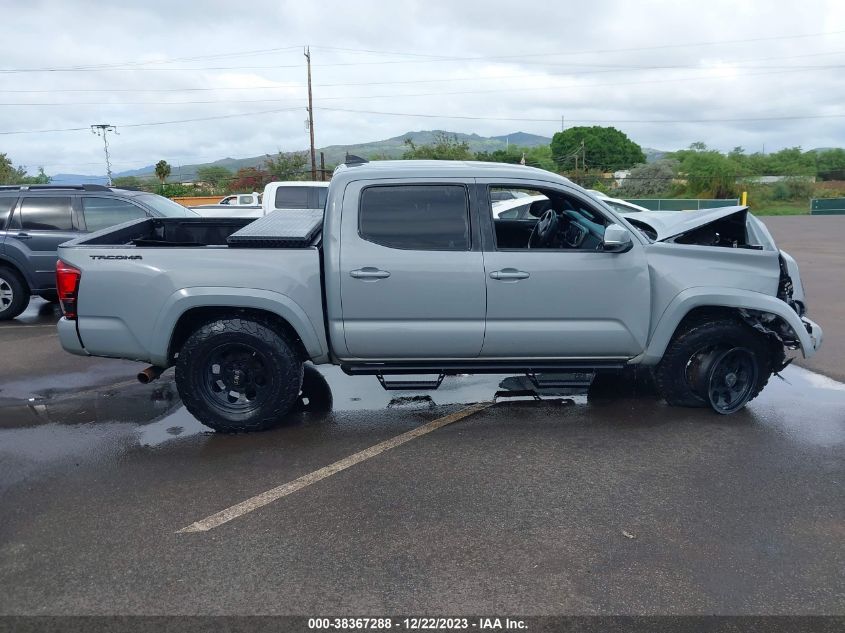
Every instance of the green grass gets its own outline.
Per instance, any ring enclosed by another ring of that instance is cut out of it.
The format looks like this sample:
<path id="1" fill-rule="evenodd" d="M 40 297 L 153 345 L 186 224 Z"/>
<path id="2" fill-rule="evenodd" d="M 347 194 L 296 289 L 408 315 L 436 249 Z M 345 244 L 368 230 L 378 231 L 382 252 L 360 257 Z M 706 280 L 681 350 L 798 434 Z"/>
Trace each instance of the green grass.
<path id="1" fill-rule="evenodd" d="M 809 201 L 802 201 L 800 202 L 773 202 L 761 204 L 750 204 L 750 210 L 754 215 L 763 216 L 786 215 L 805 215 L 809 214 Z"/>

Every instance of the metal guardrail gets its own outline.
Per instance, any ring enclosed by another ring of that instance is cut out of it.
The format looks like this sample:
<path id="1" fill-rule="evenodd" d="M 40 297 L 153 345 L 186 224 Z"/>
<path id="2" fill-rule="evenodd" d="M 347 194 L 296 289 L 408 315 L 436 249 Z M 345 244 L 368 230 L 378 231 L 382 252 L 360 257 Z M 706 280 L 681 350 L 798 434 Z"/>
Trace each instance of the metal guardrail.
<path id="1" fill-rule="evenodd" d="M 811 215 L 845 215 L 845 198 L 825 198 L 821 199 L 811 199 L 810 210 Z"/>
<path id="2" fill-rule="evenodd" d="M 623 199 L 626 201 L 656 211 L 675 211 L 696 210 L 712 208 L 716 208 L 739 205 L 739 199 Z"/>

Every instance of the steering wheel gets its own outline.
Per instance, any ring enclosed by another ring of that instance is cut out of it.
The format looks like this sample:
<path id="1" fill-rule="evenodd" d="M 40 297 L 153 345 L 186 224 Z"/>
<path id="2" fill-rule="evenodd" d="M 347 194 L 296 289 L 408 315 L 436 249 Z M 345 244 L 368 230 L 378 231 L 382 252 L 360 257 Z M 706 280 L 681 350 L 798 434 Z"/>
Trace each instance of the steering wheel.
<path id="1" fill-rule="evenodd" d="M 558 231 L 560 219 L 557 213 L 552 209 L 548 209 L 538 221 L 533 228 L 529 238 L 528 245 L 529 248 L 547 248 L 551 246 L 552 242 Z"/>

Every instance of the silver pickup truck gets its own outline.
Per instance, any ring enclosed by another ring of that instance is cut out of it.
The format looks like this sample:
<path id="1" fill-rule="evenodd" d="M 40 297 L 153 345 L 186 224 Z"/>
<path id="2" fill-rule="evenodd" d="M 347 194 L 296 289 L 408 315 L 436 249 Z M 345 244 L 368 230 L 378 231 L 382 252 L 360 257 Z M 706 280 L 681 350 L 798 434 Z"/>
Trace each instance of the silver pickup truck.
<path id="1" fill-rule="evenodd" d="M 139 376 L 148 381 L 175 364 L 178 389 L 187 409 L 208 427 L 229 432 L 265 429 L 281 423 L 301 392 L 304 362 L 338 364 L 348 374 L 374 374 L 387 389 L 434 389 L 445 376 L 463 373 L 572 374 L 582 376 L 639 365 L 649 368 L 661 396 L 672 406 L 708 406 L 722 415 L 738 410 L 796 355 L 812 356 L 821 344 L 821 328 L 805 317 L 804 295 L 795 260 L 777 249 L 765 226 L 741 207 L 682 213 L 620 215 L 563 177 L 525 166 L 471 162 L 359 160 L 337 167 L 324 211 L 279 211 L 258 219 L 152 218 L 126 223 L 61 245 L 56 279 L 65 316 L 57 324 L 63 348 L 74 354 L 135 359 L 152 365 Z M 528 215 L 514 219 L 495 217 L 491 206 L 505 191 L 534 197 Z"/>

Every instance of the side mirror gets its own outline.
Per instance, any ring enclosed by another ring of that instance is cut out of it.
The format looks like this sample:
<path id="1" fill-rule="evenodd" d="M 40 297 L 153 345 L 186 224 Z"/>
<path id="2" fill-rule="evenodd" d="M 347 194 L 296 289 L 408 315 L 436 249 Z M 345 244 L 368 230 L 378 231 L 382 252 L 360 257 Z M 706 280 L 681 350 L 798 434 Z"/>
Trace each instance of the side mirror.
<path id="1" fill-rule="evenodd" d="M 629 230 L 622 226 L 614 223 L 606 227 L 603 242 L 603 249 L 605 252 L 620 253 L 626 252 L 633 247 L 633 241 Z"/>

